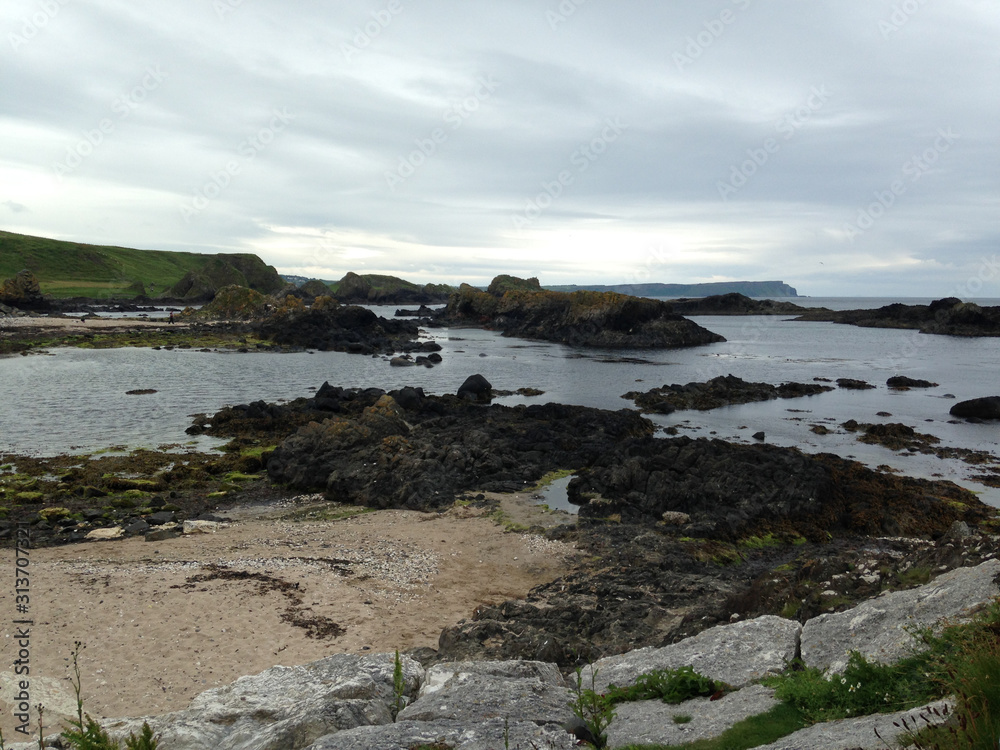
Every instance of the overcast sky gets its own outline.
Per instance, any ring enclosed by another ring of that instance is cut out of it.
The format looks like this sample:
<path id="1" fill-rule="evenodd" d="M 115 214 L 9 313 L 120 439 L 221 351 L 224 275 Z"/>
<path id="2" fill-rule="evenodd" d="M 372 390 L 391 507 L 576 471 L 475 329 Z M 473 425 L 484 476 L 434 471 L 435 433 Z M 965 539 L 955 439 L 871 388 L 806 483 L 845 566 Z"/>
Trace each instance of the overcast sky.
<path id="1" fill-rule="evenodd" d="M 2 0 L 0 22 L 0 229 L 64 239 L 153 249 L 256 253 L 283 272 L 337 280 L 347 271 L 394 274 L 414 281 L 487 283 L 497 273 L 539 277 L 543 284 L 784 280 L 806 295 L 1000 296 L 1000 5 L 994 0 L 502 0 L 343 0 Z"/>

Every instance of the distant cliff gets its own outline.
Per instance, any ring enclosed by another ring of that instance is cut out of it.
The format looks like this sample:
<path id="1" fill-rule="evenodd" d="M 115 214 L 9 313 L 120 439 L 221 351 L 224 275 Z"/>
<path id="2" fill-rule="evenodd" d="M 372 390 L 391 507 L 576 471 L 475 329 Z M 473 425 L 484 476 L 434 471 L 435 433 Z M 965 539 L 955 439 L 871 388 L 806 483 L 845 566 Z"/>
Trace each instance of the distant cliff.
<path id="1" fill-rule="evenodd" d="M 610 291 L 640 297 L 700 297 L 733 293 L 738 293 L 750 297 L 798 297 L 797 290 L 781 281 L 733 281 L 692 284 L 643 283 L 639 284 L 601 285 L 579 285 L 546 286 L 547 290 L 567 292 L 582 290 L 601 291 Z"/>

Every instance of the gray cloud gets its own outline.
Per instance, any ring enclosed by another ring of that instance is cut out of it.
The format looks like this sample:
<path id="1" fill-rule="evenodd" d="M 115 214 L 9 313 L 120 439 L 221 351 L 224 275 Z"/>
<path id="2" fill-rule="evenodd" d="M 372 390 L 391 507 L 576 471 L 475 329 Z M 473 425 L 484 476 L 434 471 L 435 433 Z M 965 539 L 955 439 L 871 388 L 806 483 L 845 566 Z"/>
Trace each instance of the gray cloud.
<path id="1" fill-rule="evenodd" d="M 11 0 L 0 43 L 0 195 L 13 231 L 151 248 L 254 251 L 280 269 L 337 278 L 350 269 L 393 273 L 417 280 L 483 281 L 500 272 L 540 275 L 548 283 L 627 281 L 640 274 L 662 281 L 783 278 L 804 293 L 937 295 L 962 287 L 995 253 L 1000 145 L 997 141 L 1000 9 L 978 1 L 885 3 L 846 1 L 715 0 L 701 3 L 506 2 L 483 7 L 450 0 L 379 0 L 336 4 L 184 0 L 155 8 L 117 0 L 69 3 Z M 987 278 L 979 294 L 1000 296 L 1000 276 Z"/>

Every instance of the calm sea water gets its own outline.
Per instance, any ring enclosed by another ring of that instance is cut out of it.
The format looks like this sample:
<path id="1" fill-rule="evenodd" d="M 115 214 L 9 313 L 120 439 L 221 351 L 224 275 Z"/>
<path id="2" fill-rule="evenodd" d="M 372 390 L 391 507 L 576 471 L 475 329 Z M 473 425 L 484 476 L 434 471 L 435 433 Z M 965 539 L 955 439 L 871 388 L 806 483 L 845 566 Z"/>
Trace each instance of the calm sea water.
<path id="1" fill-rule="evenodd" d="M 335 385 L 395 388 L 413 384 L 435 394 L 454 392 L 469 375 L 482 372 L 497 389 L 514 390 L 525 385 L 546 391 L 540 398 L 506 397 L 500 403 L 553 401 L 614 409 L 632 406 L 621 394 L 667 384 L 700 381 L 731 373 L 747 380 L 773 383 L 847 377 L 866 380 L 879 387 L 869 391 L 839 390 L 811 397 L 652 417 L 660 426 L 676 426 L 685 434 L 750 442 L 753 432 L 765 431 L 768 442 L 857 458 L 871 465 L 889 465 L 914 476 L 944 476 L 982 493 L 983 499 L 1000 507 L 1000 492 L 967 481 L 972 468 L 960 462 L 919 455 L 900 455 L 876 446 L 866 446 L 837 426 L 851 417 L 861 422 L 900 422 L 940 438 L 943 445 L 989 450 L 1000 457 L 1000 425 L 953 423 L 947 411 L 958 400 L 999 394 L 1000 338 L 971 339 L 924 335 L 911 331 L 860 328 L 829 323 L 798 323 L 782 317 L 698 316 L 695 321 L 727 338 L 726 343 L 667 351 L 596 351 L 502 337 L 493 332 L 471 329 L 430 329 L 426 336 L 441 343 L 443 362 L 434 368 L 391 368 L 386 358 L 324 352 L 285 354 L 250 354 L 140 349 L 101 350 L 54 349 L 49 354 L 0 358 L 0 451 L 43 455 L 89 451 L 117 445 L 133 448 L 193 442 L 184 431 L 194 413 L 217 411 L 221 406 L 257 400 L 276 401 L 306 396 L 326 380 Z M 884 381 L 896 373 L 934 381 L 940 387 L 904 392 L 889 392 Z M 896 300 L 798 298 L 831 308 L 878 307 Z M 155 388 L 155 395 L 128 396 L 127 390 Z M 809 430 L 818 423 L 834 431 L 822 437 Z M 219 443 L 202 437 L 196 444 L 204 448 Z M 395 308 L 374 308 L 381 314 L 391 315 Z"/>

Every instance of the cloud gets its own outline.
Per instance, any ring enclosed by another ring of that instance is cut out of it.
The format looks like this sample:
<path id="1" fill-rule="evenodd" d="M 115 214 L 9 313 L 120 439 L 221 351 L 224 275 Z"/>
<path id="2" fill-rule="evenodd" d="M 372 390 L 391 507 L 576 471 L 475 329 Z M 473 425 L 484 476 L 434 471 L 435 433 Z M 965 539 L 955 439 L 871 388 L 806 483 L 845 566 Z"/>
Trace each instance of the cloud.
<path id="1" fill-rule="evenodd" d="M 1000 8 L 974 0 L 886 5 L 844 0 L 781 5 L 760 0 L 618 5 L 512 0 L 501 8 L 438 0 L 379 0 L 305 7 L 264 0 L 183 0 L 155 8 L 114 0 L 57 4 L 42 26 L 32 0 L 11 0 L 0 69 L 0 201 L 32 208 L 18 213 L 17 231 L 147 248 L 256 252 L 281 270 L 311 269 L 337 279 L 349 270 L 377 270 L 420 280 L 480 281 L 497 273 L 536 274 L 548 283 L 586 283 L 650 273 L 653 281 L 684 282 L 718 278 L 782 279 L 806 292 L 854 294 L 860 289 L 931 296 L 964 282 L 995 249 L 1000 150 L 994 131 L 1000 116 L 997 38 Z M 958 136 L 941 149 L 941 131 Z M 278 130 L 274 112 L 291 114 Z M 995 279 L 983 291 L 1000 296 Z"/>

